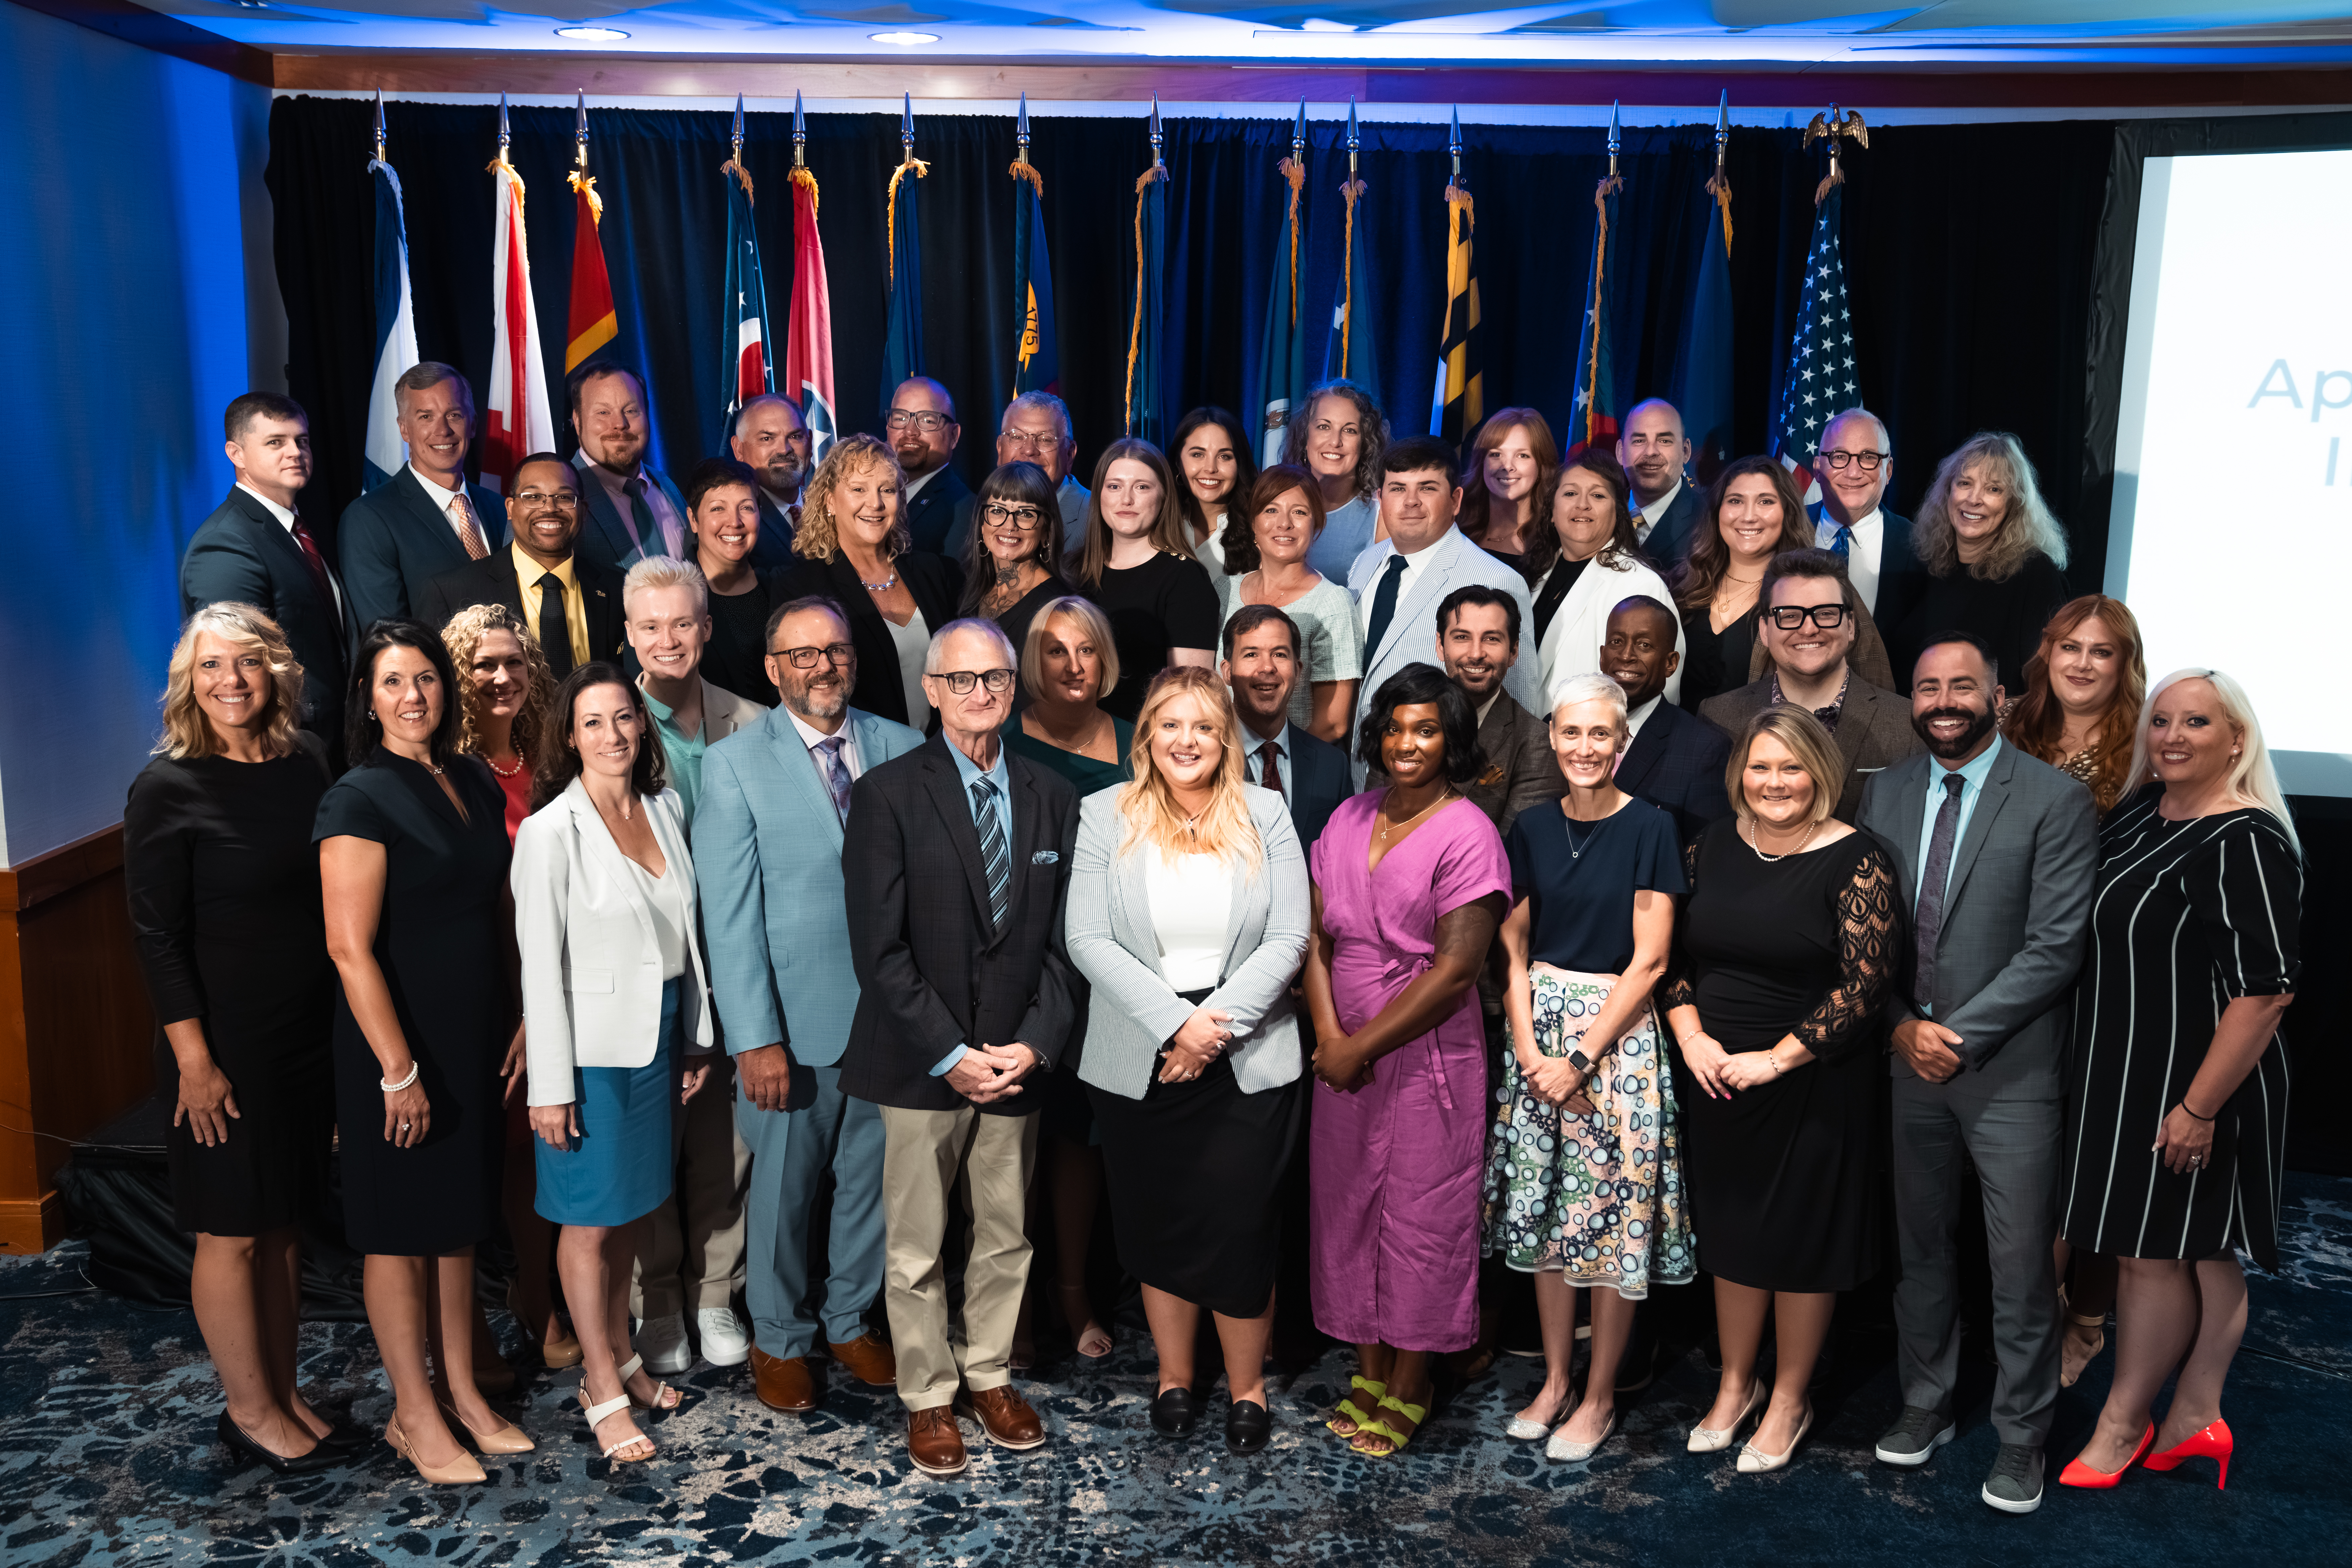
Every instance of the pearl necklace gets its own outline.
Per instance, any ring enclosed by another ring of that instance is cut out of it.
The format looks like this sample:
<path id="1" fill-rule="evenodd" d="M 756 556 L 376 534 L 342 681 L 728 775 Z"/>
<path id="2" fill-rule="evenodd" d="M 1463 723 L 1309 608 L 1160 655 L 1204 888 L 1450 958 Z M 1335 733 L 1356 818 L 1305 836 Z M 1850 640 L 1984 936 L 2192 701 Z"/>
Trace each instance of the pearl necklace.
<path id="1" fill-rule="evenodd" d="M 1768 864 L 1775 864 L 1794 855 L 1802 853 L 1817 832 L 1820 826 L 1819 820 L 1811 824 L 1794 849 L 1777 855 L 1768 855 L 1760 848 L 1759 841 L 1760 836 L 1753 823 L 1749 824 L 1748 842 L 1759 859 Z"/>
<path id="2" fill-rule="evenodd" d="M 512 778 L 520 775 L 523 770 L 524 763 L 519 755 L 512 767 L 507 768 L 500 767 L 494 759 L 485 758 L 494 773 L 500 778 Z"/>
<path id="3" fill-rule="evenodd" d="M 898 581 L 898 575 L 894 571 L 887 575 L 880 583 L 869 582 L 860 579 L 861 586 L 873 593 L 887 592 Z"/>

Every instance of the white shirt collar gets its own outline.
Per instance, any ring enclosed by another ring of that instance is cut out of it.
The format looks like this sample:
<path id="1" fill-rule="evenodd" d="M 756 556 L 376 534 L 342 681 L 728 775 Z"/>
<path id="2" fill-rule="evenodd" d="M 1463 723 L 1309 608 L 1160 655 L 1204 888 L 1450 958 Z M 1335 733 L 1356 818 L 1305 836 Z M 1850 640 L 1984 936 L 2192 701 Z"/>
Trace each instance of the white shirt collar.
<path id="1" fill-rule="evenodd" d="M 940 474 L 945 471 L 947 465 L 943 464 L 939 467 L 923 474 L 908 479 L 902 500 L 910 500 Z"/>
<path id="2" fill-rule="evenodd" d="M 240 479 L 236 486 L 261 503 L 277 521 L 290 533 L 295 526 L 296 511 L 280 505 Z"/>
<path id="3" fill-rule="evenodd" d="M 1657 710 L 1664 698 L 1662 692 L 1628 714 L 1627 724 L 1629 741 L 1638 735 L 1644 723 Z"/>
<path id="4" fill-rule="evenodd" d="M 1684 486 L 1684 480 L 1678 476 L 1673 487 L 1656 500 L 1637 509 L 1637 514 L 1647 525 L 1654 525 L 1665 510 L 1669 509 Z"/>
<path id="5" fill-rule="evenodd" d="M 412 462 L 406 465 L 409 472 L 425 487 L 439 507 L 446 510 L 458 495 L 463 494 L 462 489 L 450 489 L 427 477 Z"/>
<path id="6" fill-rule="evenodd" d="M 854 726 L 845 713 L 841 727 L 831 737 L 816 730 L 786 707 L 780 706 L 779 710 L 790 721 L 800 736 L 803 745 L 812 752 L 828 740 L 838 738 L 844 742 L 841 751 L 845 765 L 850 767 L 854 778 L 859 771 L 856 742 Z"/>

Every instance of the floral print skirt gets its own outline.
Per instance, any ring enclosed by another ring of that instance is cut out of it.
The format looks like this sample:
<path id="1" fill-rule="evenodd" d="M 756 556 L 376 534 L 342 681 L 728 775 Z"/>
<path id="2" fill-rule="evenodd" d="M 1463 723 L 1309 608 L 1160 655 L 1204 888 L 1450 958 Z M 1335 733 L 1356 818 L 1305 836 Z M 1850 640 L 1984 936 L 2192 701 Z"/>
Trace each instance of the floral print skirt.
<path id="1" fill-rule="evenodd" d="M 1522 1272 L 1560 1271 L 1570 1287 L 1611 1287 L 1629 1300 L 1645 1299 L 1651 1284 L 1685 1284 L 1696 1275 L 1696 1250 L 1682 1170 L 1679 1121 L 1669 1059 L 1660 1048 L 1656 1012 L 1646 1005 L 1612 1051 L 1599 1058 L 1586 1092 L 1595 1110 L 1588 1115 L 1545 1104 L 1527 1088 L 1512 1051 L 1506 1049 L 1484 1184 L 1484 1249 Z M 1576 1046 L 1618 981 L 1614 975 L 1582 973 L 1538 964 L 1532 967 L 1532 1014 L 1538 1050 L 1557 1058 Z"/>

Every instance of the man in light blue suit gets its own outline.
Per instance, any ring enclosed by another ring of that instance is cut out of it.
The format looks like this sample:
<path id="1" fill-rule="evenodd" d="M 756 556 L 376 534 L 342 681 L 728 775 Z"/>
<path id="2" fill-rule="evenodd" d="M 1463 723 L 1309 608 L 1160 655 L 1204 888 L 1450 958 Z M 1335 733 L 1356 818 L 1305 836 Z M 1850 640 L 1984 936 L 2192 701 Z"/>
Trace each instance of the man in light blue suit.
<path id="1" fill-rule="evenodd" d="M 841 851 L 853 780 L 921 744 L 920 732 L 846 706 L 857 676 L 845 611 L 828 598 L 800 598 L 779 605 L 767 623 L 766 666 L 782 705 L 707 751 L 694 828 L 696 868 L 719 1015 L 738 1076 L 737 1127 L 752 1154 L 745 1208 L 747 1298 L 754 1330 L 751 1355 L 759 1398 L 774 1409 L 813 1410 L 819 1394 L 809 1363 L 820 1323 L 810 1300 L 809 1237 L 824 1172 L 835 1177 L 822 1317 L 831 1357 L 868 1385 L 895 1384 L 893 1353 L 863 1321 L 884 1281 L 885 1239 L 882 1191 L 885 1138 L 877 1107 L 842 1095 L 838 1068 L 859 998 L 845 922 Z"/>

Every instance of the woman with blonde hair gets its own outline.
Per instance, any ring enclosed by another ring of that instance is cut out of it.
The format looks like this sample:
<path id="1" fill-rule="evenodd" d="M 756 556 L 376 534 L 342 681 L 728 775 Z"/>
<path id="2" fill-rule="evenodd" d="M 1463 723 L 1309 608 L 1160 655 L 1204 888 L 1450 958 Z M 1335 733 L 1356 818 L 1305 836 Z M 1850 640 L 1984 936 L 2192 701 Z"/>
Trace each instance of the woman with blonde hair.
<path id="1" fill-rule="evenodd" d="M 2124 603 L 2095 593 L 2078 597 L 2060 607 L 2042 631 L 2039 647 L 2024 665 L 2023 687 L 2002 717 L 2003 736 L 2026 752 L 2085 784 L 2104 815 L 2122 799 L 2147 688 L 2144 646 L 2136 617 Z"/>
<path id="2" fill-rule="evenodd" d="M 1540 411 L 1524 406 L 1497 409 L 1481 426 L 1474 441 L 1456 527 L 1471 541 L 1525 574 L 1525 559 L 1547 530 L 1546 503 L 1561 459 L 1558 444 Z"/>
<path id="3" fill-rule="evenodd" d="M 1121 678 L 1102 706 L 1113 715 L 1134 721 L 1152 677 L 1168 666 L 1213 667 L 1222 618 L 1217 593 L 1192 551 L 1174 479 L 1163 454 L 1149 442 L 1129 438 L 1111 442 L 1098 460 L 1079 536 L 1072 544 L 1068 575 L 1076 590 L 1100 605 L 1112 629 Z"/>
<path id="4" fill-rule="evenodd" d="M 2192 1458 L 2215 1459 L 2224 1486 L 2234 1441 L 2220 1407 L 2225 1380 L 2247 1324 L 2248 1299 L 2238 1252 L 2275 1271 L 2290 1072 L 2280 1027 L 2299 981 L 2303 872 L 2299 841 L 2252 706 L 2239 683 L 2217 670 L 2192 668 L 2171 673 L 2150 690 L 2140 717 L 2124 800 L 2102 824 L 2100 876 L 2076 997 L 2071 1062 L 2067 1168 L 2059 1234 L 2076 1249 L 2118 1256 L 2116 1361 L 2111 1389 L 2088 1444 L 2059 1477 L 2062 1486 L 2113 1488 L 2136 1461 L 2166 1471 Z M 2152 1404 L 2176 1373 L 2173 1397 L 2159 1424 Z"/>
<path id="5" fill-rule="evenodd" d="M 159 1028 L 155 1054 L 157 1089 L 175 1105 L 165 1144 L 176 1224 L 196 1238 L 190 1295 L 226 1398 L 215 1432 L 232 1453 L 286 1475 L 337 1465 L 371 1438 L 312 1411 L 297 1386 L 300 1217 L 326 1184 L 335 1118 L 330 1055 L 334 992 L 309 826 L 330 781 L 324 742 L 299 729 L 303 672 L 278 624 L 251 605 L 218 602 L 191 616 L 170 659 L 161 741 L 131 787 L 124 813 L 124 872 L 136 950 Z"/>
<path id="6" fill-rule="evenodd" d="M 1981 431 L 1940 462 L 1912 525 L 1912 542 L 1920 566 L 1880 584 L 1877 614 L 1899 690 L 1907 693 L 1916 659 L 1929 638 L 1953 629 L 1973 633 L 1993 649 L 1999 683 L 2012 696 L 2028 688 L 2025 666 L 2053 612 L 2070 597 L 2063 573 L 2069 558 L 2066 536 L 2041 496 L 2035 471 L 2016 436 Z"/>
<path id="7" fill-rule="evenodd" d="M 1193 1347 L 1202 1308 L 1213 1313 L 1232 1395 L 1225 1420 L 1225 1446 L 1239 1455 L 1262 1450 L 1271 1433 L 1262 1368 L 1274 1318 L 1274 1281 L 1281 1235 L 1276 1193 L 1299 1131 L 1303 1058 L 1297 1009 L 1289 989 L 1307 943 L 1310 898 L 1306 863 L 1282 795 L 1246 784 L 1230 690 L 1208 670 L 1179 667 L 1153 679 L 1139 711 L 1133 782 L 1083 801 L 1066 917 L 1069 958 L 1094 987 L 1079 1070 L 1101 1127 L 1114 1228 L 1122 1267 L 1140 1281 L 1160 1363 L 1150 1421 L 1163 1436 L 1186 1436 L 1195 1425 Z"/>
<path id="8" fill-rule="evenodd" d="M 770 583 L 770 599 L 775 604 L 810 596 L 829 597 L 846 608 L 857 678 L 849 700 L 856 709 L 921 730 L 933 728 L 934 714 L 922 690 L 922 675 L 932 631 L 953 618 L 962 595 L 963 569 L 944 556 L 914 549 L 907 520 L 905 476 L 890 446 L 877 437 L 860 433 L 835 440 L 804 488 L 802 518 L 791 545 L 799 562 L 778 571 Z"/>

